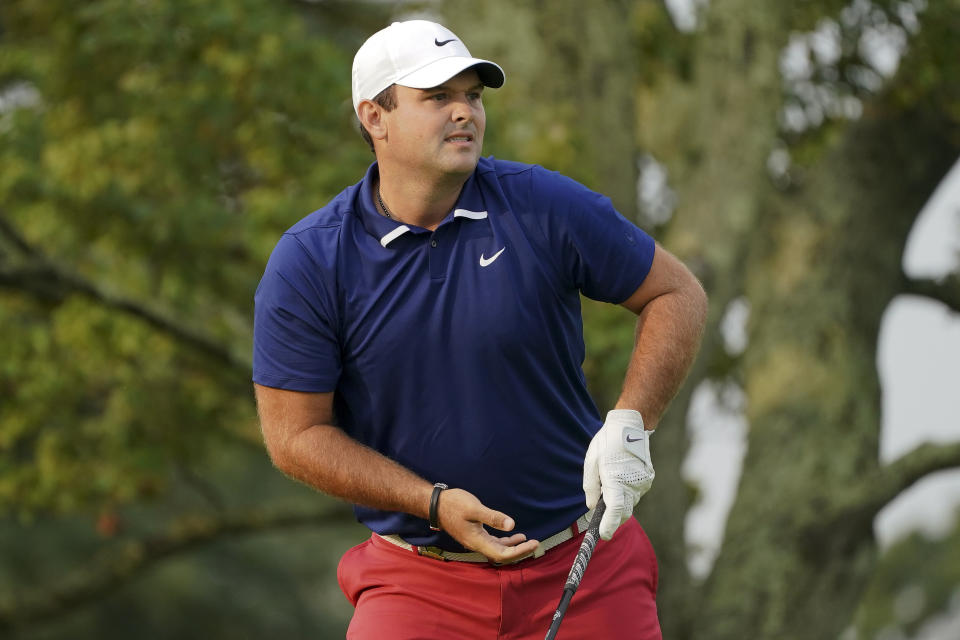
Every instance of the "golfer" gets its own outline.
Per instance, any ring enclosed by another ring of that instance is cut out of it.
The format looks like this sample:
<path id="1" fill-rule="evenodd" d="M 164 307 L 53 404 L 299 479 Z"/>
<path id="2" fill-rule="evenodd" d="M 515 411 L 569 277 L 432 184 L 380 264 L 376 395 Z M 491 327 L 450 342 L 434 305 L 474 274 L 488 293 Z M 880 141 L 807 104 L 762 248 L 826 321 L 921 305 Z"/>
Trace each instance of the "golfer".
<path id="1" fill-rule="evenodd" d="M 256 295 L 253 377 L 265 444 L 275 465 L 295 479 L 356 504 L 356 517 L 372 531 L 371 538 L 344 554 L 338 570 L 339 585 L 356 609 L 346 637 L 360 639 L 543 638 L 592 509 L 602 494 L 607 507 L 594 557 L 563 623 L 563 638 L 661 638 L 655 603 L 657 571 L 653 549 L 631 511 L 653 481 L 649 436 L 692 363 L 704 322 L 706 298 L 698 282 L 680 262 L 612 208 L 611 201 L 568 178 L 540 167 L 480 157 L 485 129 L 483 91 L 500 87 L 506 78 L 499 65 L 473 57 L 458 36 L 437 23 L 417 20 L 395 23 L 371 36 L 356 53 L 352 73 L 353 106 L 376 159 L 361 180 L 284 232 L 270 258 Z M 585 386 L 580 295 L 626 307 L 638 316 L 636 340 L 620 399 L 603 420 Z"/>

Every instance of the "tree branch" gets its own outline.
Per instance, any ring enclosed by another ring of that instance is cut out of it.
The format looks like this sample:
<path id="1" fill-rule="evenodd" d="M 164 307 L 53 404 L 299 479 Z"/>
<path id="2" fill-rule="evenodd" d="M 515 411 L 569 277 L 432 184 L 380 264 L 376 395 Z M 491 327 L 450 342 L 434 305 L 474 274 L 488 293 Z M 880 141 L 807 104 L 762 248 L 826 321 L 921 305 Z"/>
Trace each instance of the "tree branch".
<path id="1" fill-rule="evenodd" d="M 30 257 L 38 257 L 36 250 L 29 244 L 3 216 L 3 211 L 0 209 L 0 234 L 8 238 L 21 252 Z"/>
<path id="2" fill-rule="evenodd" d="M 903 293 L 912 294 L 922 296 L 942 302 L 955 313 L 960 313 L 960 273 L 954 272 L 940 279 L 915 279 L 903 274 Z"/>
<path id="3" fill-rule="evenodd" d="M 138 318 L 156 329 L 240 373 L 247 376 L 252 366 L 247 359 L 236 356 L 229 349 L 210 338 L 178 323 L 137 301 L 108 293 L 102 288 L 72 272 L 60 267 L 48 260 L 22 236 L 16 230 L 4 217 L 0 209 L 0 234 L 10 240 L 13 245 L 29 259 L 25 266 L 12 267 L 0 264 L 0 287 L 26 292 L 40 299 L 57 304 L 61 303 L 70 295 L 79 294 L 105 306 Z"/>
<path id="4" fill-rule="evenodd" d="M 810 540 L 819 545 L 829 540 L 839 544 L 853 546 L 856 541 L 872 534 L 873 520 L 881 509 L 920 480 L 935 472 L 960 467 L 960 442 L 948 444 L 924 444 L 888 465 L 879 467 L 876 471 L 864 477 L 863 481 L 843 494 L 828 512 L 809 525 L 807 533 Z"/>
<path id="5" fill-rule="evenodd" d="M 886 505 L 917 482 L 932 473 L 960 466 L 960 442 L 948 444 L 923 444 L 890 464 L 879 468 L 874 479 L 863 483 L 865 489 L 860 496 L 861 508 L 869 510 L 874 516 Z"/>
<path id="6" fill-rule="evenodd" d="M 124 542 L 102 552 L 86 567 L 76 570 L 56 585 L 0 595 L 0 629 L 19 627 L 32 623 L 53 619 L 105 596 L 126 584 L 154 565 L 166 559 L 193 551 L 200 547 L 229 537 L 267 532 L 305 526 L 323 527 L 343 523 L 352 519 L 352 509 L 344 503 L 336 503 L 323 509 L 312 511 L 271 511 L 257 510 L 214 517 L 190 516 L 178 519 L 160 536 Z"/>
<path id="7" fill-rule="evenodd" d="M 224 508 L 224 501 L 216 487 L 209 483 L 197 473 L 187 464 L 183 461 L 177 461 L 175 468 L 178 477 L 216 512 L 223 512 Z"/>

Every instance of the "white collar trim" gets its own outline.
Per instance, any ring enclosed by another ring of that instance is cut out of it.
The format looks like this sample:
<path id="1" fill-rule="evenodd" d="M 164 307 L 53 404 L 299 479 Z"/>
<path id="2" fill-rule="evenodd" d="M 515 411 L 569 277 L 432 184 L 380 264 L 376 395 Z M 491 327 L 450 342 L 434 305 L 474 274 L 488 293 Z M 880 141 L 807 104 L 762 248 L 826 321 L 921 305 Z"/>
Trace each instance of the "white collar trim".
<path id="1" fill-rule="evenodd" d="M 484 219 L 488 217 L 488 211 L 483 211 L 477 212 L 464 209 L 456 209 L 454 212 L 454 217 L 464 217 L 475 220 Z"/>
<path id="2" fill-rule="evenodd" d="M 397 227 L 389 233 L 384 236 L 380 239 L 380 243 L 385 249 L 388 244 L 405 233 L 411 230 L 407 225 L 402 225 Z"/>
<path id="3" fill-rule="evenodd" d="M 406 225 L 400 225 L 380 239 L 380 244 L 386 248 L 388 244 L 411 229 Z M 488 216 L 488 211 L 483 211 L 477 212 L 464 209 L 456 209 L 454 212 L 454 217 L 463 217 L 475 220 L 486 219 Z"/>

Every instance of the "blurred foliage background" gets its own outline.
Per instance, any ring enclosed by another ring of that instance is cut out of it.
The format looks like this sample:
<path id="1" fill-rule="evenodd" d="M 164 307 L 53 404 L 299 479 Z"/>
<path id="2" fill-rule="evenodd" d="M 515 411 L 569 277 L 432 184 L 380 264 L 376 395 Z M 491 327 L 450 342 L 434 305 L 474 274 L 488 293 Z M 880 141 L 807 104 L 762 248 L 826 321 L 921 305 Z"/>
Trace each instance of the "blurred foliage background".
<path id="1" fill-rule="evenodd" d="M 876 512 L 920 478 L 960 464 L 960 445 L 926 445 L 885 466 L 878 457 L 881 394 L 875 359 L 881 314 L 899 293 L 922 294 L 960 312 L 958 274 L 936 281 L 910 279 L 900 269 L 904 242 L 919 209 L 960 154 L 960 0 L 812 0 L 790 3 L 699 1 L 696 25 L 677 25 L 663 2 L 653 0 L 432 2 L 199 0 L 3 0 L 0 17 L 0 636 L 23 638 L 342 638 L 351 610 L 336 585 L 335 566 L 343 551 L 368 536 L 345 505 L 290 482 L 271 467 L 261 445 L 249 379 L 253 291 L 279 233 L 359 179 L 372 158 L 353 127 L 349 77 L 352 54 L 368 35 L 397 17 L 433 16 L 464 37 L 474 54 L 496 60 L 508 71 L 506 87 L 487 95 L 487 153 L 558 169 L 598 189 L 691 266 L 711 295 L 711 316 L 701 356 L 656 437 L 657 485 L 637 510 L 661 557 L 660 609 L 666 639 L 908 638 L 927 620 L 958 606 L 960 532 L 934 542 L 916 535 L 879 554 L 872 525 Z M 706 579 L 689 573 L 683 518 L 698 496 L 680 472 L 689 444 L 686 426 L 693 390 L 707 382 L 743 390 L 750 429 L 743 473 L 720 553 Z M 634 323 L 624 310 L 585 301 L 586 371 L 599 407 L 612 405 L 628 357 Z M 737 351 L 724 344 L 719 327 L 729 307 L 749 300 L 748 344 Z M 873 36 L 900 48 L 896 73 L 878 67 L 863 43 Z M 670 185 L 645 189 L 660 171 Z"/>

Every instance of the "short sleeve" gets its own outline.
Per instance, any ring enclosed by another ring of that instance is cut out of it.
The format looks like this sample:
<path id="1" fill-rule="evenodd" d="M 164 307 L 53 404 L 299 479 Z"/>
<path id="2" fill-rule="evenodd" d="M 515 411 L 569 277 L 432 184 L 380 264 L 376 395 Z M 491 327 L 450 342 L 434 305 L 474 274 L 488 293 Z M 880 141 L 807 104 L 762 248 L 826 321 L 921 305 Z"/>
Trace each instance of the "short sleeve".
<path id="1" fill-rule="evenodd" d="M 310 255 L 294 234 L 283 235 L 272 253 L 255 295 L 253 362 L 253 381 L 264 386 L 307 392 L 329 392 L 335 389 L 341 370 L 340 351 L 337 330 L 336 306 L 329 273 L 318 264 L 317 257 Z"/>
<path id="2" fill-rule="evenodd" d="M 618 304 L 629 298 L 643 282 L 650 270 L 655 250 L 655 243 L 652 237 L 628 220 L 615 209 L 610 199 L 560 174 L 537 167 L 531 176 L 533 201 L 535 208 L 542 208 L 538 215 L 554 256 L 560 260 L 560 270 L 569 283 L 591 299 Z"/>

